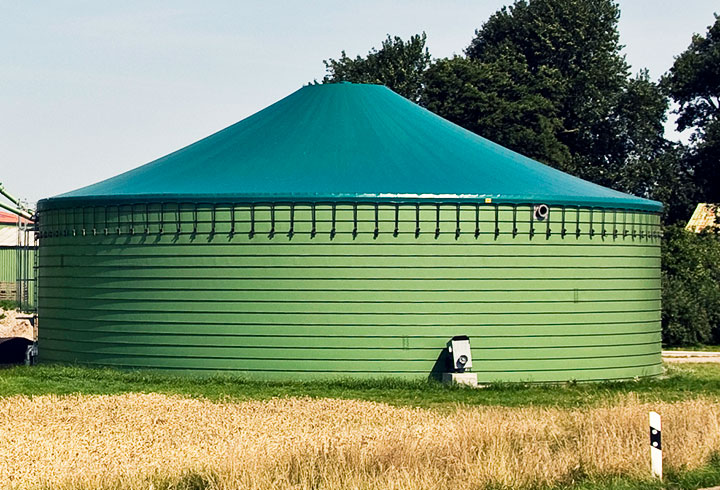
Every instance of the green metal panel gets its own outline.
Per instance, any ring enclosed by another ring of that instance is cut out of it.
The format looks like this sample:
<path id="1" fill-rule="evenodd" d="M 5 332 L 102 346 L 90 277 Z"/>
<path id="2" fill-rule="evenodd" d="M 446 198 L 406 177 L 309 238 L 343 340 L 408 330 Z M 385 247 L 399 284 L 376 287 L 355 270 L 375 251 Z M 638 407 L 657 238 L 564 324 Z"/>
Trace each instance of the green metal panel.
<path id="1" fill-rule="evenodd" d="M 17 249 L 12 247 L 0 247 L 0 282 L 12 282 L 16 281 L 18 277 L 17 272 Z"/>
<path id="2" fill-rule="evenodd" d="M 17 285 L 17 281 L 20 275 L 18 268 L 20 251 L 15 247 L 0 247 L 0 283 L 13 283 L 13 291 Z M 27 303 L 23 301 L 22 308 L 25 310 L 32 310 L 36 307 L 35 300 L 35 289 L 33 286 L 34 277 L 35 273 L 32 264 L 28 263 L 24 270 L 25 279 L 27 279 Z M 32 249 L 24 252 L 27 260 L 32 260 L 32 254 L 36 253 Z M 15 300 L 16 296 L 14 293 L 12 296 L 7 296 L 3 299 L 8 299 Z"/>
<path id="3" fill-rule="evenodd" d="M 39 317 L 41 360 L 203 373 L 232 372 L 259 378 L 307 379 L 334 376 L 422 378 L 439 369 L 445 344 L 453 335 L 470 335 L 479 381 L 547 381 L 621 379 L 660 374 L 660 231 L 658 214 L 607 209 L 552 207 L 549 220 L 534 222 L 531 206 L 457 205 L 354 205 L 335 205 L 145 205 L 47 210 L 41 213 Z"/>

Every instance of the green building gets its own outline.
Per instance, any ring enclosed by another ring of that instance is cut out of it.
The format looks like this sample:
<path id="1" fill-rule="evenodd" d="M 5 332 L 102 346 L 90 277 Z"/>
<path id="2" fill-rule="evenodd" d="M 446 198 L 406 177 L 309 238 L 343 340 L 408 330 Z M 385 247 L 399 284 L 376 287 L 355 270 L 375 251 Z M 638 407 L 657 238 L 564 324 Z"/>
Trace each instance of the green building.
<path id="1" fill-rule="evenodd" d="M 0 301 L 19 301 L 24 310 L 32 310 L 34 306 L 34 265 L 33 261 L 35 250 L 31 232 L 25 232 L 24 227 L 29 225 L 29 221 L 12 213 L 7 212 L 0 209 Z"/>
<path id="2" fill-rule="evenodd" d="M 470 336 L 478 381 L 543 381 L 619 379 L 660 374 L 660 204 L 586 182 L 524 157 L 450 123 L 379 85 L 336 84 L 307 86 L 242 121 L 174 153 L 108 180 L 40 202 L 39 311 L 41 360 L 198 373 L 232 372 L 258 378 L 398 377 L 423 378 L 446 369 L 443 352 L 449 338 L 458 335 Z"/>

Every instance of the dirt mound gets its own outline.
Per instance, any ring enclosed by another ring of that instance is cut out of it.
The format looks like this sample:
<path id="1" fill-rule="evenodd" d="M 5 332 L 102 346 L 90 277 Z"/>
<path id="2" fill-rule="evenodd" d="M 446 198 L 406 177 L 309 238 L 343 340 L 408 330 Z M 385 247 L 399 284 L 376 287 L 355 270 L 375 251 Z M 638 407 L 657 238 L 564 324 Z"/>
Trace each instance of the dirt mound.
<path id="1" fill-rule="evenodd" d="M 32 341 L 37 338 L 37 334 L 36 330 L 32 325 L 30 321 L 25 318 L 31 315 L 14 310 L 7 310 L 0 308 L 0 338 L 19 337 L 25 338 Z"/>

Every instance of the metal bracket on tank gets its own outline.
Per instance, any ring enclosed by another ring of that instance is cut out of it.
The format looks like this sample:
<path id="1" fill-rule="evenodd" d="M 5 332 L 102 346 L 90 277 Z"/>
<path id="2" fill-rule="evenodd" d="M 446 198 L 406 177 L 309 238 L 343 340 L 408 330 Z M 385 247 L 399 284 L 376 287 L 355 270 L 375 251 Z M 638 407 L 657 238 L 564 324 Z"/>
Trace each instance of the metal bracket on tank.
<path id="1" fill-rule="evenodd" d="M 395 218 L 395 225 L 393 235 L 395 237 L 397 237 L 399 233 L 399 204 L 396 203 L 395 206 L 395 214 L 394 212 Z"/>
<path id="2" fill-rule="evenodd" d="M 291 202 L 290 205 L 290 217 L 289 230 L 287 236 L 290 238 L 292 238 L 294 234 L 294 228 L 295 208 L 295 204 Z"/>
<path id="3" fill-rule="evenodd" d="M 645 226 L 645 213 L 641 213 L 643 214 L 640 214 L 640 221 L 638 224 L 640 231 L 638 231 L 638 236 L 639 236 L 641 240 L 646 237 L 645 236 L 645 231 L 643 227 L 644 224 Z"/>
<path id="4" fill-rule="evenodd" d="M 579 238 L 581 234 L 580 223 L 580 206 L 577 206 L 576 211 L 576 238 Z"/>
<path id="5" fill-rule="evenodd" d="M 455 239 L 457 240 L 459 237 L 461 233 L 460 220 L 460 213 L 461 209 L 459 203 L 457 203 L 456 206 L 456 222 Z"/>
<path id="6" fill-rule="evenodd" d="M 439 236 L 440 234 L 440 205 L 438 202 L 436 205 L 436 223 L 435 236 L 436 240 Z"/>
<path id="7" fill-rule="evenodd" d="M 475 230 L 474 235 L 476 239 L 479 237 L 480 233 L 480 205 L 479 203 L 475 203 Z"/>
<path id="8" fill-rule="evenodd" d="M 563 205 L 561 208 L 561 237 L 563 238 L 565 237 L 567 232 L 566 225 L 566 207 Z"/>
<path id="9" fill-rule="evenodd" d="M 375 225 L 373 234 L 373 238 L 377 238 L 379 234 L 379 207 L 378 203 L 374 203 L 374 221 Z"/>
<path id="10" fill-rule="evenodd" d="M 85 216 L 87 207 L 82 207 L 80 208 L 81 218 L 81 235 L 84 236 L 86 235 L 86 231 Z"/>
<path id="11" fill-rule="evenodd" d="M 550 238 L 551 234 L 551 218 L 552 214 L 550 210 L 550 208 L 548 205 L 548 211 L 546 219 L 546 238 Z"/>
<path id="12" fill-rule="evenodd" d="M 605 226 L 606 215 L 606 211 L 604 207 L 602 210 L 602 220 L 601 237 L 604 238 L 606 237 L 607 233 Z"/>
<path id="13" fill-rule="evenodd" d="M 144 231 L 146 235 L 149 234 L 150 229 L 149 214 L 149 204 L 145 202 L 144 206 L 145 212 L 145 229 Z"/>
<path id="14" fill-rule="evenodd" d="M 418 238 L 420 234 L 421 229 L 420 226 L 420 204 L 416 203 L 415 207 L 416 215 L 416 223 L 415 234 L 415 238 Z"/>
<path id="15" fill-rule="evenodd" d="M 534 208 L 535 210 L 535 206 L 531 204 L 530 207 L 530 224 L 529 235 L 529 239 L 533 239 L 535 232 L 534 224 L 535 214 Z"/>
<path id="16" fill-rule="evenodd" d="M 353 238 L 356 238 L 358 233 L 358 223 L 357 206 L 357 202 L 353 203 L 353 229 L 352 234 Z"/>
<path id="17" fill-rule="evenodd" d="M 210 235 L 214 235 L 215 234 L 216 222 L 216 205 L 214 202 L 211 207 L 211 226 Z"/>
<path id="18" fill-rule="evenodd" d="M 108 227 L 108 214 L 107 210 L 108 206 L 106 204 L 104 207 L 103 205 L 104 211 L 104 235 L 106 235 L 107 236 L 109 232 Z"/>
<path id="19" fill-rule="evenodd" d="M 179 201 L 176 205 L 176 233 L 178 236 L 181 232 L 181 204 Z"/>
<path id="20" fill-rule="evenodd" d="M 617 209 L 613 209 L 613 237 L 615 240 L 618 236 L 617 223 Z"/>
<path id="21" fill-rule="evenodd" d="M 82 235 L 85 236 L 87 235 L 89 231 L 94 233 L 95 209 L 95 206 L 88 206 L 83 209 L 83 224 Z M 86 209 L 90 211 L 88 217 L 92 222 L 93 227 L 90 229 L 90 223 L 86 221 L 86 217 L 85 212 Z"/>
<path id="22" fill-rule="evenodd" d="M 623 238 L 625 238 L 627 237 L 629 233 L 627 230 L 627 209 L 623 210 Z"/>
<path id="23" fill-rule="evenodd" d="M 67 236 L 68 234 L 68 211 L 66 207 L 63 211 L 63 226 L 64 224 L 63 232 L 63 236 Z"/>
<path id="24" fill-rule="evenodd" d="M 121 210 L 121 206 L 117 204 L 116 223 L 116 229 L 117 235 L 121 235 L 121 227 L 120 222 Z"/>
<path id="25" fill-rule="evenodd" d="M 332 202 L 334 203 L 331 203 L 331 224 L 330 237 L 331 241 L 335 236 L 336 232 L 336 203 Z"/>
<path id="26" fill-rule="evenodd" d="M 131 223 L 129 231 L 131 235 L 134 235 L 134 228 L 135 222 L 134 209 L 135 205 L 131 203 L 130 208 L 130 212 L 131 218 L 130 223 Z"/>
<path id="27" fill-rule="evenodd" d="M 495 203 L 494 207 L 494 211 L 495 229 L 495 238 L 499 237 L 500 232 L 499 223 L 499 205 Z"/>
<path id="28" fill-rule="evenodd" d="M 198 227 L 198 205 L 197 203 L 193 203 L 193 235 L 197 233 Z"/>
<path id="29" fill-rule="evenodd" d="M 310 237 L 313 238 L 316 236 L 316 203 L 312 202 L 314 203 L 311 203 L 311 228 Z"/>
<path id="30" fill-rule="evenodd" d="M 268 236 L 269 238 L 273 238 L 275 234 L 275 203 L 270 203 L 271 225 L 270 232 L 269 230 Z"/>
<path id="31" fill-rule="evenodd" d="M 647 215 L 644 213 L 640 216 L 642 216 L 642 224 L 646 226 L 645 227 L 644 230 L 641 226 L 640 231 L 640 238 L 645 238 L 647 235 L 647 218 L 646 220 Z"/>
<path id="32" fill-rule="evenodd" d="M 248 238 L 253 238 L 255 234 L 255 207 L 254 203 L 250 203 L 249 207 L 250 213 L 250 230 L 248 234 Z"/>
<path id="33" fill-rule="evenodd" d="M 595 231 L 593 225 L 594 208 L 590 206 L 589 211 L 590 211 L 589 228 L 589 235 L 591 238 L 594 237 Z"/>
<path id="34" fill-rule="evenodd" d="M 516 237 L 518 233 L 517 224 L 517 205 L 513 203 L 513 211 L 512 232 L 512 237 Z"/>

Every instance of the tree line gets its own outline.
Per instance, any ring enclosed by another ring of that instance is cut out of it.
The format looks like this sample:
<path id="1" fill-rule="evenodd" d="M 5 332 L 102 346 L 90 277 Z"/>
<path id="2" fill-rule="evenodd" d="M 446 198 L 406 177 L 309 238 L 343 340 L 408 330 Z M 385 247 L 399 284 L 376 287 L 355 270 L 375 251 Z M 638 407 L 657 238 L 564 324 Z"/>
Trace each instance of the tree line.
<path id="1" fill-rule="evenodd" d="M 681 229 L 698 202 L 720 202 L 720 17 L 716 14 L 706 33 L 690 35 L 688 48 L 679 54 L 660 80 L 653 80 L 645 68 L 633 73 L 622 52 L 618 27 L 621 10 L 613 0 L 518 0 L 491 15 L 476 31 L 462 55 L 434 60 L 427 47 L 425 32 L 404 39 L 390 35 L 364 56 L 349 57 L 343 50 L 339 58 L 324 61 L 327 73 L 321 82 L 380 83 L 460 126 L 529 157 L 592 182 L 664 203 L 665 235 L 663 254 L 663 337 L 667 344 L 720 343 L 720 241 L 717 236 L 690 235 Z M 691 130 L 688 144 L 667 140 L 663 130 L 672 101 L 679 131 Z"/>

